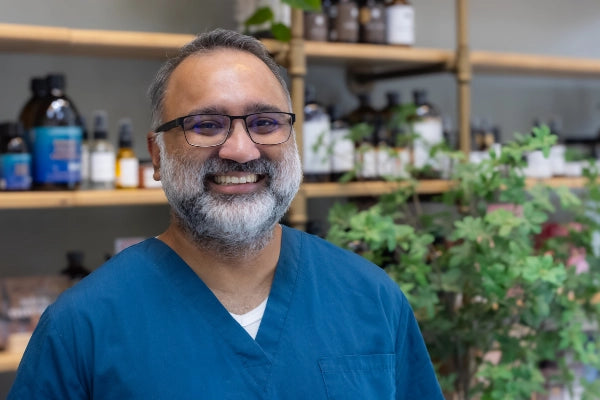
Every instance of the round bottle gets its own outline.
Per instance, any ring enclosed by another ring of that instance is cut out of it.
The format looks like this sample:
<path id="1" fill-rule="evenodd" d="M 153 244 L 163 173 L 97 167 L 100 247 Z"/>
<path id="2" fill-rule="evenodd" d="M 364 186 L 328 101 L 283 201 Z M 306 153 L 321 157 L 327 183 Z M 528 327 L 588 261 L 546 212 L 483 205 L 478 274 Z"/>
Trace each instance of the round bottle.
<path id="1" fill-rule="evenodd" d="M 386 10 L 385 6 L 382 1 L 372 0 L 362 0 L 359 17 L 360 31 L 360 42 L 364 43 L 381 44 L 386 43 L 386 18 L 385 14 Z"/>
<path id="2" fill-rule="evenodd" d="M 98 110 L 94 113 L 93 124 L 93 140 L 90 147 L 90 185 L 91 189 L 114 189 L 115 185 L 115 159 L 116 157 L 114 147 L 108 139 L 108 120 L 107 113 L 102 110 Z"/>
<path id="3" fill-rule="evenodd" d="M 386 35 L 387 43 L 395 45 L 410 46 L 414 45 L 415 40 L 414 11 L 413 7 L 408 0 L 393 0 L 386 6 Z"/>
<path id="4" fill-rule="evenodd" d="M 48 94 L 47 82 L 45 78 L 39 77 L 33 77 L 30 81 L 31 96 L 22 108 L 19 116 L 19 120 L 25 129 L 28 130 L 32 128 L 34 124 L 36 115 L 36 111 L 40 103 L 45 99 Z"/>
<path id="5" fill-rule="evenodd" d="M 65 93 L 65 77 L 61 74 L 50 74 L 46 79 L 49 93 L 40 103 L 36 111 L 32 132 L 33 154 L 33 181 L 35 189 L 54 190 L 76 189 L 79 185 L 81 177 L 81 155 L 82 129 L 79 123 L 79 114 L 74 104 Z"/>
<path id="6" fill-rule="evenodd" d="M 15 190 L 30 190 L 32 182 L 30 166 L 31 164 L 31 157 L 26 144 L 24 129 L 20 123 L 5 122 L 0 124 L 0 189 L 12 191 Z"/>
<path id="7" fill-rule="evenodd" d="M 133 149 L 133 132 L 131 120 L 128 118 L 124 118 L 119 121 L 119 143 L 116 161 L 116 187 L 120 189 L 137 188 L 139 185 L 139 161 Z"/>

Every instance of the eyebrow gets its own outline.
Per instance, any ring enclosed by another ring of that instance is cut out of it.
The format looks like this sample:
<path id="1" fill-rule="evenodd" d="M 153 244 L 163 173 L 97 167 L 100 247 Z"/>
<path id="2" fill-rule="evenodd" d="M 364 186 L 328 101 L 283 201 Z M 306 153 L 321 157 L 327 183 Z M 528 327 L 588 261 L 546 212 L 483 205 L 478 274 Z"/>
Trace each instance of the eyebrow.
<path id="1" fill-rule="evenodd" d="M 271 104 L 258 102 L 247 105 L 244 107 L 243 112 L 244 114 L 248 114 L 264 112 L 279 112 L 283 111 L 281 108 Z M 226 109 L 222 107 L 216 106 L 210 106 L 206 107 L 203 107 L 191 110 L 187 115 L 200 114 L 218 114 L 229 115 Z"/>

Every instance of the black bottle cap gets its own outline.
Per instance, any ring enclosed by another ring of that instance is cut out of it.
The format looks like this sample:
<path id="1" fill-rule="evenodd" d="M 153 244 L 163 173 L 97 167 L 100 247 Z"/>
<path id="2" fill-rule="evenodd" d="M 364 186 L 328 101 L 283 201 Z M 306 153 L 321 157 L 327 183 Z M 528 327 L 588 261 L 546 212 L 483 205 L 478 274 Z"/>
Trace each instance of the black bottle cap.
<path id="1" fill-rule="evenodd" d="M 422 105 L 426 103 L 427 101 L 427 91 L 423 89 L 416 89 L 412 91 L 413 97 L 413 101 L 415 105 Z"/>
<path id="2" fill-rule="evenodd" d="M 108 135 L 108 119 L 107 112 L 103 110 L 95 110 L 93 118 L 93 135 L 94 139 L 107 139 Z"/>
<path id="3" fill-rule="evenodd" d="M 63 90 L 64 90 L 66 84 L 65 82 L 65 78 L 64 74 L 57 73 L 55 74 L 49 74 L 46 78 L 47 86 L 50 91 L 54 89 Z"/>
<path id="4" fill-rule="evenodd" d="M 45 96 L 48 92 L 48 84 L 46 79 L 41 77 L 35 77 L 31 79 L 30 84 L 30 88 L 33 94 L 37 97 L 41 97 Z"/>
<path id="5" fill-rule="evenodd" d="M 119 126 L 118 130 L 119 134 L 119 148 L 128 148 L 132 147 L 133 143 L 133 131 L 131 119 L 127 118 L 122 118 L 124 119 L 119 120 L 118 126 Z"/>
<path id="6" fill-rule="evenodd" d="M 397 106 L 401 104 L 401 95 L 399 92 L 393 91 L 388 91 L 387 93 L 386 91 L 387 104 L 392 107 Z"/>
<path id="7" fill-rule="evenodd" d="M 25 132 L 23 126 L 20 122 L 2 122 L 0 125 L 0 137 L 5 138 L 24 137 Z"/>

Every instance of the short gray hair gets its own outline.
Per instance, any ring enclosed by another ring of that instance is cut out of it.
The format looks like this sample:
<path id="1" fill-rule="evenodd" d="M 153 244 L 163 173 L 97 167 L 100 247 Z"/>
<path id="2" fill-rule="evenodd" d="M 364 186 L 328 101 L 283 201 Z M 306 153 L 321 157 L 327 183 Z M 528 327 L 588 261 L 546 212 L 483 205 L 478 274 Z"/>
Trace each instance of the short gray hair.
<path id="1" fill-rule="evenodd" d="M 288 103 L 291 104 L 290 96 L 288 88 L 279 66 L 270 55 L 264 45 L 258 40 L 252 37 L 233 31 L 219 28 L 205 33 L 199 34 L 195 39 L 183 46 L 175 56 L 169 59 L 162 65 L 150 86 L 148 92 L 151 104 L 151 122 L 153 130 L 162 124 L 163 103 L 167 85 L 170 77 L 177 66 L 188 57 L 192 55 L 205 53 L 219 49 L 228 49 L 244 51 L 254 55 L 260 59 L 269 68 L 280 83 L 288 99 Z"/>

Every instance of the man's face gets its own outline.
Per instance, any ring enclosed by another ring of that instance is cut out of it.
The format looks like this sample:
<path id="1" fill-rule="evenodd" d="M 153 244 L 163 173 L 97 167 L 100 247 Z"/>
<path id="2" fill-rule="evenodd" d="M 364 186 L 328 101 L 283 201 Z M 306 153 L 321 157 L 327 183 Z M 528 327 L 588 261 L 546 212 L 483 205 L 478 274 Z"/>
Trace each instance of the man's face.
<path id="1" fill-rule="evenodd" d="M 260 249 L 268 242 L 274 225 L 284 214 L 298 189 L 301 179 L 301 166 L 293 137 L 281 145 L 268 146 L 254 144 L 247 134 L 242 120 L 233 120 L 230 137 L 223 145 L 211 148 L 192 147 L 186 141 L 181 128 L 175 128 L 163 134 L 163 140 L 159 142 L 160 152 L 153 150 L 153 162 L 159 166 L 159 173 L 167 196 L 180 226 L 189 233 L 199 246 L 232 252 Z M 259 111 L 290 111 L 286 94 L 276 78 L 264 63 L 249 53 L 231 50 L 217 50 L 205 54 L 188 57 L 174 71 L 168 83 L 164 101 L 163 122 L 194 113 L 218 113 L 230 115 L 243 115 Z"/>

